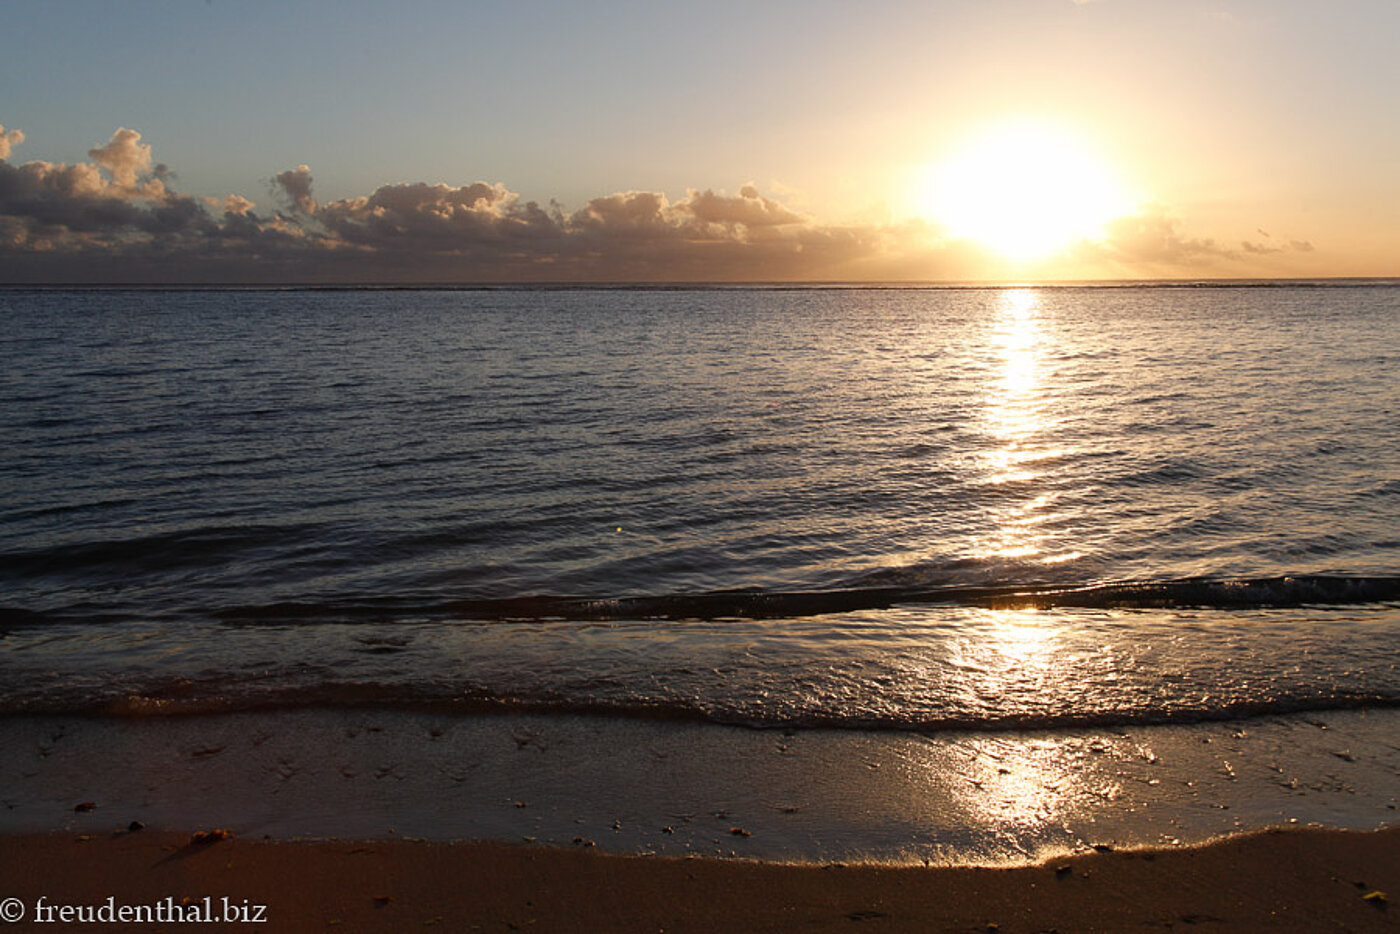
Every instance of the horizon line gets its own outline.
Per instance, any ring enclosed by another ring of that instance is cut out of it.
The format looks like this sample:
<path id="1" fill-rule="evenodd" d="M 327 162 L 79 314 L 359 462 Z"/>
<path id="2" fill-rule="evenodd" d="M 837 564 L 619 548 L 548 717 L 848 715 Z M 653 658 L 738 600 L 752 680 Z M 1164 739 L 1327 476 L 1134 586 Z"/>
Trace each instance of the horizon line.
<path id="1" fill-rule="evenodd" d="M 1191 288 L 1334 287 L 1388 285 L 1400 285 L 1400 276 L 1339 276 L 1256 278 L 1224 277 L 1019 280 L 560 280 L 532 281 L 513 280 L 452 282 L 276 282 L 118 282 L 0 282 L 0 291 L 40 290 L 45 291 L 541 291 L 604 290 L 661 291 L 742 289 L 787 290 L 974 290 L 1083 288 Z"/>

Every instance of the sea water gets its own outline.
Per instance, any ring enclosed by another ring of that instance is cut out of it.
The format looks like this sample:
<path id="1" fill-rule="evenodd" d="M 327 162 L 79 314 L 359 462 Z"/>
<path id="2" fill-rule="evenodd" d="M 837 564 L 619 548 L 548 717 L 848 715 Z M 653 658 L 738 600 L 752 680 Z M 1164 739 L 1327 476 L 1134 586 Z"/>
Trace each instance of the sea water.
<path id="1" fill-rule="evenodd" d="M 795 730 L 989 731 L 1182 723 L 1400 706 L 1400 286 L 1384 282 L 1115 287 L 378 290 L 2 290 L 0 309 L 0 713 L 114 715 L 347 707 L 713 722 Z"/>

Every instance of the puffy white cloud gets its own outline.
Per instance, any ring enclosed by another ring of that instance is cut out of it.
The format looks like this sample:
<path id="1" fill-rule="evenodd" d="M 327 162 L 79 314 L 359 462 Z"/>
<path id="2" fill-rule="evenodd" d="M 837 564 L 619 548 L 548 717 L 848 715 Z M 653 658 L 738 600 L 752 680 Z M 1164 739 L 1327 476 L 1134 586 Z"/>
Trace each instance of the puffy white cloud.
<path id="1" fill-rule="evenodd" d="M 255 206 L 253 201 L 235 194 L 229 194 L 224 199 L 212 198 L 204 198 L 200 200 L 210 208 L 226 215 L 239 216 L 250 214 Z"/>
<path id="2" fill-rule="evenodd" d="M 121 190 L 134 192 L 138 190 L 138 179 L 151 173 L 152 168 L 151 145 L 140 143 L 141 133 L 122 127 L 116 131 L 106 145 L 88 150 L 88 155 L 100 166 L 108 170 L 115 185 Z M 157 193 L 164 189 L 156 189 Z"/>
<path id="3" fill-rule="evenodd" d="M 776 201 L 763 197 L 752 184 L 741 187 L 738 198 L 717 195 L 711 190 L 697 193 L 693 191 L 681 206 L 699 221 L 719 224 L 732 228 L 741 225 L 750 230 L 801 224 L 807 220 Z"/>
<path id="4" fill-rule="evenodd" d="M 8 159 L 12 151 L 12 147 L 23 142 L 25 138 L 23 132 L 17 129 L 6 130 L 3 125 L 0 125 L 0 160 Z"/>

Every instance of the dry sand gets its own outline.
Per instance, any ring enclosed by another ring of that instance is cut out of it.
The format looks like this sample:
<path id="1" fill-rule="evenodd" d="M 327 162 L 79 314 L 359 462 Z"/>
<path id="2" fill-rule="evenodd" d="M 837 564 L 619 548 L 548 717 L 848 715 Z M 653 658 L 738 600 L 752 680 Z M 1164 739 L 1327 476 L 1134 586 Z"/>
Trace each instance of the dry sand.
<path id="1" fill-rule="evenodd" d="M 1037 932 L 1134 931 L 1388 931 L 1400 928 L 1400 910 L 1377 891 L 1400 897 L 1400 829 L 1364 833 L 1305 829 L 1256 833 L 1187 849 L 1098 852 L 1011 869 L 848 865 L 797 865 L 721 859 L 620 856 L 591 850 L 491 843 L 281 842 L 228 839 L 198 845 L 188 835 L 153 832 L 0 836 L 0 899 L 17 899 L 27 918 L 8 930 L 68 930 L 60 923 L 33 924 L 39 897 L 49 906 L 170 906 L 222 916 L 226 899 L 236 918 L 252 918 L 263 905 L 264 931 L 531 931 L 628 932 L 803 931 Z M 119 925 L 83 924 L 72 929 L 190 930 L 186 923 Z"/>

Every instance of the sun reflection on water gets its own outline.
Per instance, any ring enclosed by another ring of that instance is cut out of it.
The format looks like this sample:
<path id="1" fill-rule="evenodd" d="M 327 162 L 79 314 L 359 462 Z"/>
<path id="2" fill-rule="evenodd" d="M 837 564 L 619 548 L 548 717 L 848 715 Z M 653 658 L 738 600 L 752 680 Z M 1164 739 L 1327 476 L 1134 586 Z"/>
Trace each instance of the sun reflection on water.
<path id="1" fill-rule="evenodd" d="M 1043 611 L 1038 609 L 989 609 L 981 611 L 991 624 L 978 632 L 983 637 L 979 640 L 984 652 L 997 657 L 988 660 L 991 666 L 1013 668 L 1021 679 L 1051 670 L 1056 652 L 1055 631 L 1044 624 Z"/>
<path id="2" fill-rule="evenodd" d="M 1046 463 L 1063 453 L 1050 443 L 1051 419 L 1047 411 L 1049 396 L 1041 366 L 1042 348 L 1048 339 L 1040 320 L 1041 298 L 1035 289 L 1017 288 L 1004 290 L 998 297 L 998 312 L 988 340 L 995 368 L 985 411 L 985 425 L 992 444 L 984 453 L 985 482 L 1010 488 L 1043 478 Z M 1038 528 L 1051 517 L 1057 493 L 1044 490 L 1025 498 L 1011 496 L 992 509 L 992 530 L 984 544 L 982 557 L 1035 558 L 1048 562 L 1068 560 L 1076 555 L 1047 555 L 1047 535 Z"/>
<path id="3" fill-rule="evenodd" d="M 993 479 L 998 482 L 1030 478 L 1036 474 L 1019 469 L 1021 465 L 1032 460 L 1040 453 L 1035 442 L 1044 429 L 1041 407 L 1042 395 L 1038 371 L 1038 346 L 1041 336 L 1036 314 L 1039 301 L 1036 292 L 1029 290 L 1007 290 L 1000 295 L 1000 312 L 990 336 L 991 347 L 995 355 L 996 378 L 993 393 L 988 401 L 987 416 L 989 430 L 999 445 L 991 454 L 993 468 L 1000 471 Z"/>
<path id="4" fill-rule="evenodd" d="M 1063 676 L 1061 666 L 1063 649 L 1061 629 L 1040 609 L 978 609 L 976 622 L 971 622 L 964 637 L 958 641 L 953 662 L 966 678 L 969 703 L 1007 711 L 1029 711 L 1042 707 L 1045 698 L 1063 696 L 1070 687 L 1059 682 Z"/>

